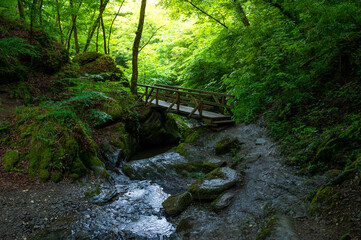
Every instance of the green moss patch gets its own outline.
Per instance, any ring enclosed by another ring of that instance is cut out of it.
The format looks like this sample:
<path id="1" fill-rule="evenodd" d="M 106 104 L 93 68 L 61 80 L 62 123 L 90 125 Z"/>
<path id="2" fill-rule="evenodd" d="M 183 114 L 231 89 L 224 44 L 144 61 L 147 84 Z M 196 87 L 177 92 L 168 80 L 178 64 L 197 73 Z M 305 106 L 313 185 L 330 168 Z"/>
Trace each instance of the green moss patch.
<path id="1" fill-rule="evenodd" d="M 7 151 L 3 158 L 1 160 L 4 165 L 4 169 L 7 171 L 10 171 L 14 169 L 20 160 L 20 156 L 18 151 L 16 150 L 10 150 L 8 151 Z"/>
<path id="2" fill-rule="evenodd" d="M 180 214 L 182 212 L 188 207 L 192 200 L 192 195 L 188 192 L 184 192 L 176 195 L 173 195 L 166 199 L 162 204 L 165 210 L 165 211 L 168 215 L 172 215 L 172 216 Z"/>
<path id="3" fill-rule="evenodd" d="M 314 214 L 325 214 L 334 207 L 338 204 L 338 201 L 340 197 L 340 193 L 334 192 L 331 186 L 323 186 L 318 189 L 316 194 L 312 200 L 310 204 L 309 211 L 309 213 Z"/>
<path id="4" fill-rule="evenodd" d="M 240 147 L 240 143 L 238 139 L 236 137 L 234 138 L 227 138 L 223 139 L 215 144 L 215 147 L 214 147 L 216 155 L 220 155 L 225 154 L 231 152 L 232 149 L 237 149 Z"/>

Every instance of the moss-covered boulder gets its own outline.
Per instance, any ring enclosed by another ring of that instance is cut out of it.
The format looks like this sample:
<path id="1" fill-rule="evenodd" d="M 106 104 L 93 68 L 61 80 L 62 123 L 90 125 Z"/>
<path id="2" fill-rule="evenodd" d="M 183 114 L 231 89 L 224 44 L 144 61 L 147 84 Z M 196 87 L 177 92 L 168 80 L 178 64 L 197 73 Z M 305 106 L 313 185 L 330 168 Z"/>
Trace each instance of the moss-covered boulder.
<path id="1" fill-rule="evenodd" d="M 6 49 L 6 51 L 2 51 L 0 58 L 0 84 L 2 83 L 13 82 L 21 80 L 26 80 L 29 69 L 48 74 L 53 74 L 59 71 L 61 67 L 67 63 L 69 59 L 68 52 L 64 47 L 48 34 L 41 29 L 37 28 L 34 28 L 30 36 L 30 25 L 20 20 L 13 20 L 0 17 L 0 26 L 2 26 L 0 32 L 0 49 Z"/>
<path id="2" fill-rule="evenodd" d="M 79 64 L 79 65 L 83 66 L 88 63 L 92 62 L 104 55 L 104 54 L 97 52 L 86 52 L 78 54 L 73 58 L 73 60 L 72 61 Z"/>
<path id="3" fill-rule="evenodd" d="M 64 175 L 74 179 L 78 179 L 84 176 L 91 170 L 100 178 L 108 179 L 109 174 L 105 168 L 104 163 L 97 157 L 98 147 L 91 136 L 88 127 L 78 119 L 72 119 L 69 117 L 75 115 L 66 115 L 65 119 L 60 115 L 53 116 L 58 113 L 60 109 L 53 109 L 50 107 L 26 107 L 22 108 L 17 112 L 15 130 L 20 137 L 17 144 L 30 150 L 24 152 L 23 160 L 28 163 L 28 175 L 31 177 L 39 177 L 41 181 L 46 181 L 52 178 L 54 182 L 60 181 Z"/>
<path id="4" fill-rule="evenodd" d="M 140 144 L 148 146 L 150 145 L 169 144 L 175 143 L 179 141 L 181 136 L 177 124 L 173 118 L 167 116 L 167 114 L 162 111 L 151 110 L 147 117 L 143 121 L 141 119 L 139 132 L 140 136 Z"/>
<path id="5" fill-rule="evenodd" d="M 1 160 L 4 166 L 4 168 L 6 171 L 10 171 L 19 163 L 20 159 L 20 155 L 18 151 L 16 150 L 10 150 L 8 151 L 7 151 L 3 158 Z"/>
<path id="6" fill-rule="evenodd" d="M 338 201 L 340 197 L 340 193 L 333 191 L 332 187 L 328 186 L 321 186 L 317 191 L 316 195 L 315 195 L 310 204 L 309 211 L 310 214 L 321 214 L 321 215 L 326 213 L 338 204 Z"/>
<path id="7" fill-rule="evenodd" d="M 192 195 L 194 199 L 205 200 L 211 200 L 215 199 L 222 193 L 236 184 L 238 180 L 238 175 L 236 171 L 230 168 L 222 167 L 223 168 L 218 168 L 207 174 L 204 179 L 199 179 L 192 183 L 188 190 Z"/>
<path id="8" fill-rule="evenodd" d="M 192 195 L 188 192 L 184 192 L 176 195 L 173 195 L 167 198 L 162 204 L 167 214 L 173 216 L 177 215 L 184 211 L 190 204 L 192 201 Z"/>
<path id="9" fill-rule="evenodd" d="M 225 154 L 231 152 L 232 149 L 237 149 L 240 147 L 240 143 L 238 139 L 239 138 L 233 137 L 235 138 L 226 138 L 221 140 L 216 143 L 214 148 L 215 150 L 216 155 L 220 155 Z"/>
<path id="10" fill-rule="evenodd" d="M 95 52 L 84 52 L 86 53 L 81 53 L 74 57 L 73 62 L 77 63 L 80 67 L 80 74 L 102 74 L 93 79 L 95 80 L 104 80 L 119 81 L 123 75 L 123 72 L 117 67 L 115 62 L 113 58 L 107 55 Z"/>

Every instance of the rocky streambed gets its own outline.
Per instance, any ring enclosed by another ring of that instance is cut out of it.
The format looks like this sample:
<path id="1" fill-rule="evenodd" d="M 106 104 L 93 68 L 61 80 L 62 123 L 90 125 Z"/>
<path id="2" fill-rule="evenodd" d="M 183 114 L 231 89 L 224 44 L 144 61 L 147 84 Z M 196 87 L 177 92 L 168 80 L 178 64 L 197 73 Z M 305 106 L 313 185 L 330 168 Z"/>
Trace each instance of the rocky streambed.
<path id="1" fill-rule="evenodd" d="M 72 184 L 64 185 L 47 184 L 42 187 L 14 190 L 9 196 L 5 193 L 0 194 L 1 213 L 0 222 L 0 239 L 165 239 L 332 239 L 332 233 L 321 223 L 307 216 L 308 205 L 304 201 L 305 195 L 327 181 L 323 176 L 306 181 L 303 177 L 294 175 L 294 171 L 282 163 L 277 147 L 267 135 L 266 129 L 256 125 L 247 125 L 241 124 L 216 132 L 201 128 L 196 129 L 178 146 L 167 152 L 148 158 L 121 163 L 117 173 L 112 172 L 109 182 L 101 183 L 94 180 L 84 186 Z"/>

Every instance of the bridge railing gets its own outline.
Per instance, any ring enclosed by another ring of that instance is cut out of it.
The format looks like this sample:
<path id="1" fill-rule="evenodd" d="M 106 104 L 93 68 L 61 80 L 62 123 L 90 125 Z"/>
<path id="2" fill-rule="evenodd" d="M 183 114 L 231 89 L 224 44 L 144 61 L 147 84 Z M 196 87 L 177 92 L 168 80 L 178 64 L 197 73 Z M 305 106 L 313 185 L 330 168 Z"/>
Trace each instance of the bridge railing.
<path id="1" fill-rule="evenodd" d="M 139 87 L 145 88 L 144 93 L 140 95 L 140 99 L 142 99 L 147 103 L 151 103 L 159 105 L 160 101 L 165 101 L 171 104 L 166 111 L 172 111 L 179 112 L 183 106 L 189 107 L 193 107 L 192 111 L 190 112 L 189 117 L 191 117 L 198 111 L 200 117 L 202 117 L 203 110 L 208 110 L 214 112 L 218 112 L 223 114 L 227 112 L 231 115 L 232 106 L 227 105 L 227 98 L 233 96 L 226 94 L 207 91 L 190 89 L 184 88 L 158 84 L 155 86 L 146 85 L 142 84 L 138 84 Z"/>

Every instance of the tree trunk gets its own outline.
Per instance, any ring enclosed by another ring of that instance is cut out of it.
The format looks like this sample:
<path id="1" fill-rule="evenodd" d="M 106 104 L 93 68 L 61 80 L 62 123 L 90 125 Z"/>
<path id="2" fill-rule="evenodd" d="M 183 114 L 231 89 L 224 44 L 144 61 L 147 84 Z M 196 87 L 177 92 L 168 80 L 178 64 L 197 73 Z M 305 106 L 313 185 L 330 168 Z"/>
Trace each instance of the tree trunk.
<path id="1" fill-rule="evenodd" d="M 298 18 L 293 16 L 290 12 L 284 9 L 281 5 L 274 1 L 270 0 L 264 0 L 264 2 L 265 2 L 276 8 L 280 10 L 280 11 L 283 15 L 284 16 L 292 21 L 297 24 L 299 22 Z"/>
<path id="2" fill-rule="evenodd" d="M 98 52 L 98 46 L 99 36 L 100 22 L 99 22 L 97 27 L 96 42 L 96 52 Z"/>
<path id="3" fill-rule="evenodd" d="M 39 22 L 41 26 L 43 22 L 42 15 L 43 0 L 40 0 L 39 9 Z"/>
<path id="4" fill-rule="evenodd" d="M 18 6 L 19 15 L 21 19 L 25 20 L 25 13 L 23 4 L 22 0 L 17 0 Z"/>
<path id="5" fill-rule="evenodd" d="M 241 4 L 239 1 L 240 0 L 233 0 L 235 4 L 240 17 L 245 27 L 250 26 L 250 24 L 247 17 Z"/>
<path id="6" fill-rule="evenodd" d="M 107 4 L 108 4 L 109 0 L 105 0 L 101 6 L 100 7 L 100 11 L 98 16 L 96 20 L 93 24 L 90 30 L 83 52 L 86 52 L 90 44 L 91 40 L 98 25 L 100 21 L 100 19 L 105 9 Z"/>
<path id="7" fill-rule="evenodd" d="M 104 53 L 107 54 L 107 48 L 106 39 L 105 30 L 103 18 L 103 15 L 101 15 L 100 21 L 102 29 L 103 36 L 104 48 Z M 103 5 L 103 0 L 101 0 L 101 5 Z"/>
<path id="8" fill-rule="evenodd" d="M 123 0 L 120 7 L 119 8 L 115 16 L 112 21 L 109 31 L 108 40 L 108 51 L 106 52 L 110 53 L 110 40 L 112 32 L 112 28 L 117 17 L 118 16 L 123 5 L 125 0 Z"/>
<path id="9" fill-rule="evenodd" d="M 142 34 L 144 23 L 146 4 L 146 0 L 142 0 L 140 14 L 137 32 L 136 31 L 136 35 L 133 46 L 132 64 L 132 68 L 131 87 L 131 92 L 136 95 L 137 93 L 138 70 L 138 62 L 139 46 Z"/>
<path id="10" fill-rule="evenodd" d="M 31 6 L 30 13 L 30 44 L 32 43 L 33 37 L 33 30 L 34 22 L 36 18 L 36 12 L 37 0 L 33 0 L 33 2 Z"/>
<path id="11" fill-rule="evenodd" d="M 78 37 L 77 30 L 77 26 L 76 22 L 78 14 L 79 11 L 82 4 L 82 2 L 81 0 L 77 9 L 76 13 L 74 13 L 74 5 L 73 0 L 69 0 L 69 4 L 71 8 L 72 14 L 72 27 L 69 34 L 68 39 L 68 44 L 67 48 L 69 51 L 70 47 L 70 43 L 72 34 L 74 31 L 74 40 L 76 53 L 79 53 L 80 51 Z"/>
<path id="12" fill-rule="evenodd" d="M 56 0 L 56 4 L 57 18 L 59 30 L 60 33 L 61 43 L 64 44 L 64 36 L 61 23 L 60 8 L 59 2 L 60 1 Z"/>

